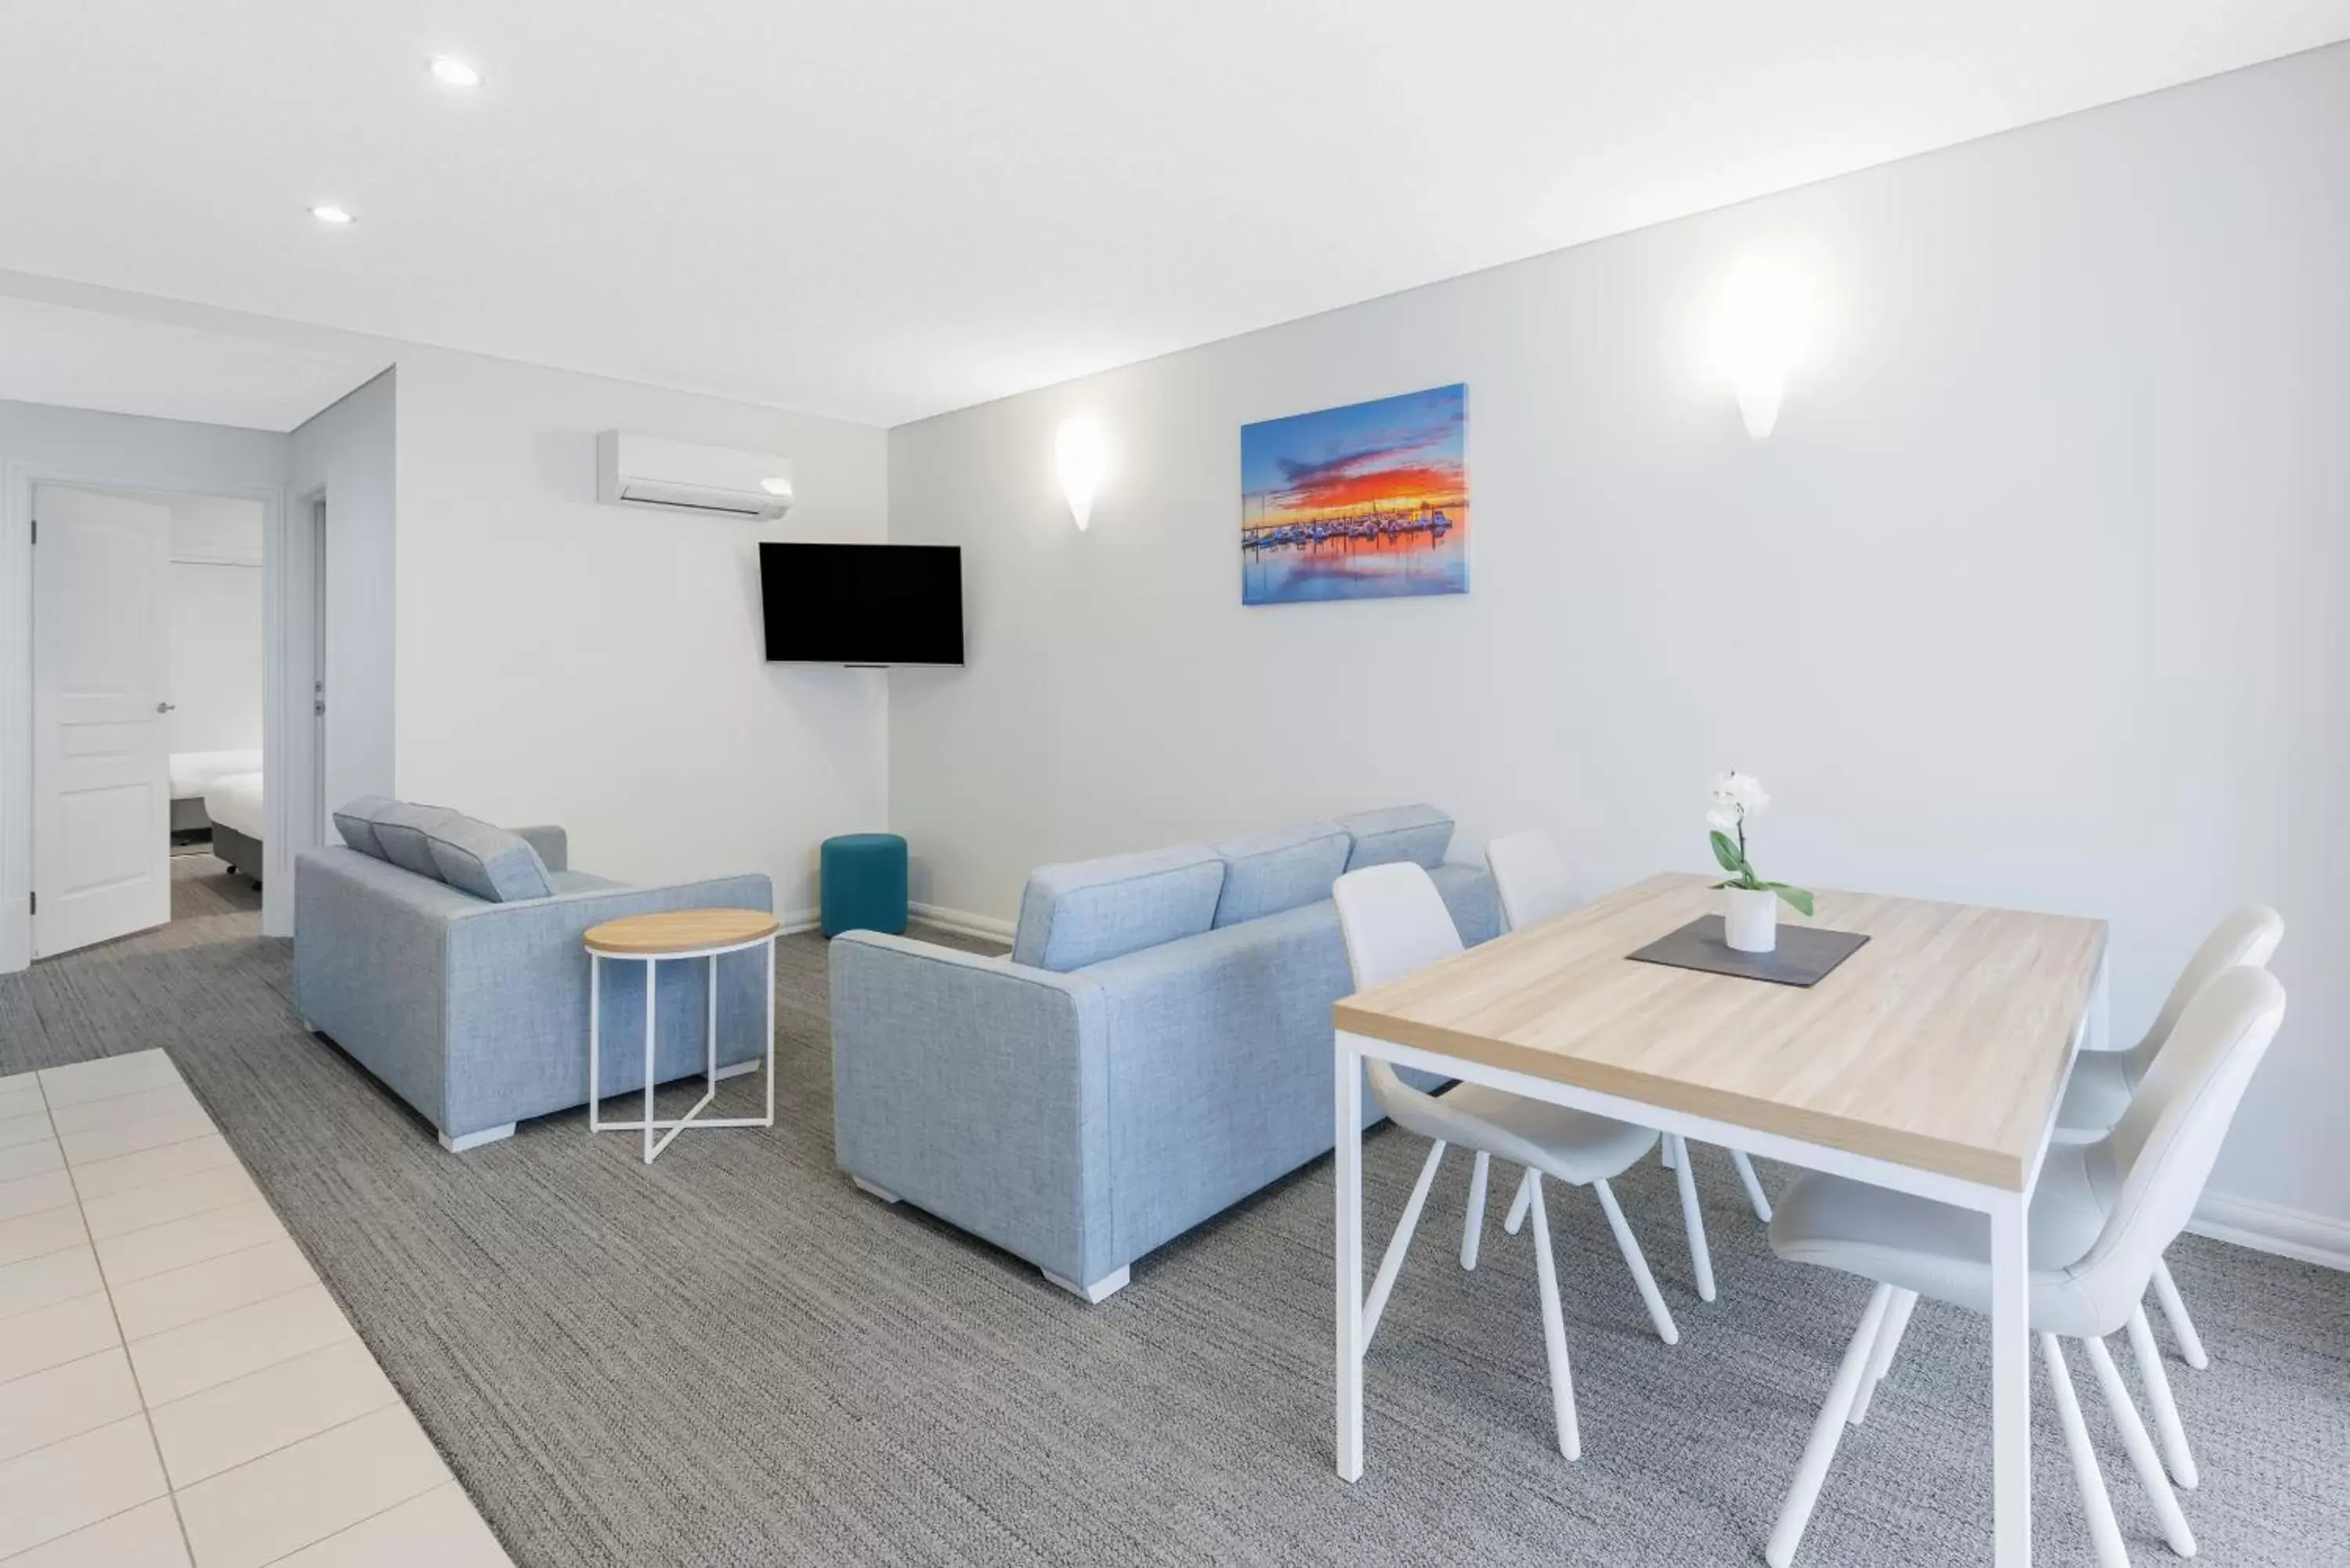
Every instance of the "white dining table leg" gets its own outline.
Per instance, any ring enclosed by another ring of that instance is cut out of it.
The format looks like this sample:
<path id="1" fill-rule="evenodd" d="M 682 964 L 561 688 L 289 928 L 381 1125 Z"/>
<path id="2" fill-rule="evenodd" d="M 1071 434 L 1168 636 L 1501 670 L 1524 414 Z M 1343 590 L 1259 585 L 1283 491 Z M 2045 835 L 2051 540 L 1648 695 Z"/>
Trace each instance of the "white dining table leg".
<path id="1" fill-rule="evenodd" d="M 2028 1568 L 2031 1559 L 2031 1359 L 2029 1314 L 2028 1194 L 2003 1196 L 1991 1213 L 1994 1493 L 1994 1561 L 1998 1568 Z"/>
<path id="2" fill-rule="evenodd" d="M 1336 1467 L 1340 1478 L 1349 1482 L 1359 1480 L 1363 1469 L 1363 1292 L 1361 1272 L 1362 1057 L 1342 1033 L 1336 1036 L 1335 1057 L 1336 1154 Z"/>

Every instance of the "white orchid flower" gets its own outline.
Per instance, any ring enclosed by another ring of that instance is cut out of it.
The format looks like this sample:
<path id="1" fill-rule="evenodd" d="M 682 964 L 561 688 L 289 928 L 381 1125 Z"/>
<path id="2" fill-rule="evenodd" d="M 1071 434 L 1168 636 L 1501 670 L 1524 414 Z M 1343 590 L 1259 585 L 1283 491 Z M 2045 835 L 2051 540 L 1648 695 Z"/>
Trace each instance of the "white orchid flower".
<path id="1" fill-rule="evenodd" d="M 1713 812 L 1732 814 L 1732 822 L 1751 819 L 1761 813 L 1770 803 L 1770 797 L 1758 780 L 1742 773 L 1730 772 L 1717 775 L 1712 791 Z M 1713 826 L 1728 830 L 1720 821 Z"/>

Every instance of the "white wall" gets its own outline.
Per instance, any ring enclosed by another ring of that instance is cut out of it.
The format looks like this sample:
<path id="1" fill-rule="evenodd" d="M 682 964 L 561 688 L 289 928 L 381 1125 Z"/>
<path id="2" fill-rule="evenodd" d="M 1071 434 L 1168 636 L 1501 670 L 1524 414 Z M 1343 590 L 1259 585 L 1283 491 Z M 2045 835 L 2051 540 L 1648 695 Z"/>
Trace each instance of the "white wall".
<path id="1" fill-rule="evenodd" d="M 2350 973 L 2333 960 L 2350 944 L 2339 803 L 2350 790 L 2350 441 L 2349 47 L 2334 48 L 893 431 L 890 536 L 966 545 L 970 669 L 892 677 L 890 825 L 912 840 L 919 899 L 1007 918 L 1031 864 L 1423 798 L 1457 814 L 1461 857 L 1500 830 L 1537 826 L 1559 835 L 1588 891 L 1706 861 L 1700 815 L 1708 776 L 1730 764 L 1761 774 L 1780 799 L 1757 844 L 1765 874 L 1809 883 L 2095 913 L 2113 920 L 2116 1030 L 2142 1029 L 2194 941 L 2234 901 L 2273 901 L 2291 924 L 2277 966 L 2294 1012 L 2229 1149 L 2218 1185 L 2232 1195 L 2350 1222 Z M 1467 597 L 1244 609 L 1238 603 L 1238 428 L 1243 422 L 1458 380 L 1469 383 L 1473 588 Z M 1834 332 L 1767 442 L 1749 441 L 1730 396 L 1692 368 L 1692 319 L 1742 254 L 1794 246 L 1827 279 Z M 1055 424 L 1080 409 L 1102 419 L 1116 453 L 1089 534 L 1075 532 L 1052 480 Z"/>
<path id="2" fill-rule="evenodd" d="M 29 927 L 26 914 L 31 867 L 30 768 L 30 526 L 33 486 L 47 481 L 248 495 L 268 507 L 278 504 L 286 472 L 289 440 L 284 434 L 0 400 L 0 973 L 25 967 L 29 959 Z"/>
<path id="3" fill-rule="evenodd" d="M 263 742 L 265 598 L 263 560 L 264 508 L 258 503 L 230 498 L 183 495 L 170 498 L 172 560 L 171 570 L 170 696 L 175 706 L 167 722 L 172 752 L 260 750 Z"/>
<path id="4" fill-rule="evenodd" d="M 874 429 L 485 358 L 403 348 L 398 365 L 397 792 L 509 824 L 554 821 L 568 827 L 577 867 L 639 882 L 762 869 L 774 876 L 779 910 L 814 909 L 814 847 L 825 835 L 882 826 L 887 812 L 887 690 L 879 672 L 767 665 L 764 660 L 755 541 L 880 539 L 886 527 L 886 434 Z M 792 459 L 797 502 L 786 519 L 766 525 L 595 504 L 593 437 L 613 426 L 692 441 L 783 453 Z"/>

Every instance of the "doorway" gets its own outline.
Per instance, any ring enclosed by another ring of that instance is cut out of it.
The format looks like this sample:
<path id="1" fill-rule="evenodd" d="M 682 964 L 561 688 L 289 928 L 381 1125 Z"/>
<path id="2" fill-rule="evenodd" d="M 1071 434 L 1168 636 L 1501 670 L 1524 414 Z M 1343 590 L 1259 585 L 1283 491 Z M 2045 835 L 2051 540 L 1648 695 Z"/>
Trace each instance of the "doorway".
<path id="1" fill-rule="evenodd" d="M 259 498 L 57 483 L 34 485 L 32 558 L 32 838 L 31 958 L 51 957 L 184 918 L 259 913 L 276 771 L 266 765 L 269 676 L 266 554 L 270 508 Z"/>

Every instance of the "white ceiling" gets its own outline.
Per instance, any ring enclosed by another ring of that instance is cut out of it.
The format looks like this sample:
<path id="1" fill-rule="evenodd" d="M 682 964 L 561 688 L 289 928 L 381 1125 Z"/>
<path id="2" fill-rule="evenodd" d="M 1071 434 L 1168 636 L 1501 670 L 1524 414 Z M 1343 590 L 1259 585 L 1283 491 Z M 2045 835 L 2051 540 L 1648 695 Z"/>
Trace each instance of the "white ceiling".
<path id="1" fill-rule="evenodd" d="M 0 399 L 281 431 L 287 431 L 381 371 L 390 356 L 290 345 L 249 336 L 6 296 L 0 292 Z"/>
<path id="2" fill-rule="evenodd" d="M 2350 36 L 2350 0 L 1981 0 L 1964 6 L 1859 0 L 1681 0 L 1680 4 L 1204 0 L 1150 7 L 1116 0 L 862 1 L 382 0 L 7 0 L 0 18 L 0 267 L 881 422 L 899 422 Z M 487 79 L 469 97 L 439 88 L 423 67 L 442 50 L 476 61 Z M 351 208 L 359 223 L 329 231 L 305 213 L 322 200 Z"/>

